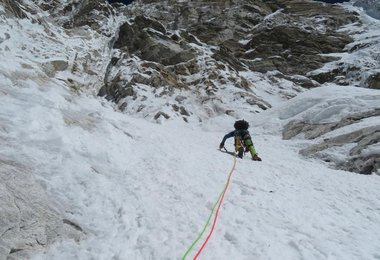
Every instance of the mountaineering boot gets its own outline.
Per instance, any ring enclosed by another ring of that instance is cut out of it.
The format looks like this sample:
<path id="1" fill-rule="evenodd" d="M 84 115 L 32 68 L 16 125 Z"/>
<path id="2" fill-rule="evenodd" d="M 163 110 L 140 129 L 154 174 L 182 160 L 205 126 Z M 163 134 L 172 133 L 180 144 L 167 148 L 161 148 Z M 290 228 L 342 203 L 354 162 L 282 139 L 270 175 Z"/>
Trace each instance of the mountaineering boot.
<path id="1" fill-rule="evenodd" d="M 257 161 L 262 161 L 262 160 L 256 153 L 252 158 L 252 160 Z"/>
<path id="2" fill-rule="evenodd" d="M 240 147 L 238 153 L 238 157 L 242 159 L 244 154 L 244 148 L 242 147 Z"/>

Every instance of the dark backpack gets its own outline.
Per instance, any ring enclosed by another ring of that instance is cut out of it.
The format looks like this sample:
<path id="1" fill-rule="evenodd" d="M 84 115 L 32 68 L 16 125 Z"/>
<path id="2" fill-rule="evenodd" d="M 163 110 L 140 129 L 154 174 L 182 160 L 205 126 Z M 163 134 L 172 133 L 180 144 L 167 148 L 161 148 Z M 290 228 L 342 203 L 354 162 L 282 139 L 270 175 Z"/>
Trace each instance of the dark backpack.
<path id="1" fill-rule="evenodd" d="M 234 125 L 235 130 L 247 130 L 249 127 L 249 123 L 247 121 L 243 120 L 239 120 L 235 122 Z"/>

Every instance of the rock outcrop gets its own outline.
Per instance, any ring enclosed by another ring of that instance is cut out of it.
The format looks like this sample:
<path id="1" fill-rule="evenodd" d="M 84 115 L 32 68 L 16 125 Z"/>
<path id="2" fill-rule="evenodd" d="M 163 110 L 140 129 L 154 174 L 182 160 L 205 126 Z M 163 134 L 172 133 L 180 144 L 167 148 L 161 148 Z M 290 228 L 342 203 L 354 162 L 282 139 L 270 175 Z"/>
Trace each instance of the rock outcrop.
<path id="1" fill-rule="evenodd" d="M 356 172 L 363 174 L 371 174 L 377 172 L 380 168 L 380 152 L 363 152 L 372 145 L 380 143 L 380 126 L 375 126 L 373 127 L 367 127 L 350 133 L 337 136 L 333 138 L 325 139 L 322 143 L 313 145 L 300 151 L 301 154 L 307 156 L 316 156 L 328 162 L 334 162 L 338 168 L 349 171 Z M 344 146 L 350 143 L 356 144 L 349 151 L 348 155 L 345 159 L 339 158 L 334 154 L 320 153 L 322 151 L 331 148 Z"/>
<path id="2" fill-rule="evenodd" d="M 357 6 L 361 7 L 365 10 L 368 15 L 376 19 L 380 19 L 380 2 L 376 0 L 355 0 L 354 3 L 355 6 Z"/>
<path id="3" fill-rule="evenodd" d="M 214 96 L 221 101 L 231 98 L 222 94 L 218 86 L 232 86 L 231 94 L 242 92 L 253 94 L 255 86 L 241 72 L 253 71 L 264 73 L 275 71 L 294 84 L 309 88 L 317 86 L 325 81 L 318 75 L 308 78 L 308 73 L 321 67 L 326 63 L 338 59 L 324 54 L 342 52 L 345 46 L 353 40 L 348 35 L 337 31 L 341 26 L 358 21 L 357 15 L 338 6 L 306 1 L 285 1 L 281 0 L 265 1 L 183 1 L 167 0 L 165 1 L 139 1 L 122 9 L 130 19 L 120 27 L 118 38 L 114 45 L 115 51 L 105 79 L 105 85 L 98 94 L 120 103 L 124 111 L 132 113 L 138 112 L 150 117 L 154 116 L 158 111 L 144 102 L 144 108 L 139 109 L 134 105 L 135 101 L 144 99 L 149 102 L 149 95 L 140 93 L 141 84 L 154 87 L 147 91 L 154 93 L 161 87 L 170 95 L 185 89 L 197 100 Z M 250 103 L 257 112 L 272 106 L 256 97 L 256 102 Z M 225 108 L 212 113 L 224 113 L 229 109 Z M 180 105 L 173 101 L 169 102 L 169 107 Z M 177 114 L 173 109 L 170 113 Z M 216 105 L 211 103 L 208 107 Z"/>
<path id="4" fill-rule="evenodd" d="M 370 88 L 375 89 L 380 89 L 380 72 L 376 73 L 375 73 L 369 76 L 366 81 L 366 85 Z"/>
<path id="5" fill-rule="evenodd" d="M 2 57 L 2 65 L 0 74 L 2 81 L 1 97 L 10 95 L 6 87 L 15 89 L 19 86 L 28 86 L 31 90 L 33 85 L 43 88 L 46 84 L 51 87 L 50 83 L 57 80 L 75 92 L 83 91 L 84 87 L 96 87 L 102 80 L 108 57 L 103 54 L 112 33 L 111 18 L 113 10 L 106 1 L 95 1 L 91 5 L 90 1 L 33 1 L 5 0 L 0 2 L 0 18 L 1 22 L 0 49 Z M 20 147 L 14 142 L 23 143 L 17 138 L 10 138 L 7 134 L 12 128 L 13 118 L 8 118 L 9 114 L 2 110 L 1 116 L 2 122 L 0 129 L 0 140 L 3 149 L 0 158 L 0 259 L 30 259 L 30 255 L 36 251 L 45 249 L 54 243 L 63 240 L 72 239 L 76 241 L 83 238 L 85 234 L 81 227 L 82 223 L 76 224 L 61 207 L 65 207 L 52 198 L 44 182 L 36 179 L 41 173 L 35 166 L 21 164 L 22 156 L 16 160 L 7 154 L 21 154 Z M 86 15 L 101 15 L 103 19 L 94 18 L 99 26 L 83 23 L 79 24 L 79 17 L 75 17 L 81 9 L 82 21 L 87 21 Z M 12 93 L 17 101 L 19 91 Z M 67 24 L 74 18 L 78 23 Z M 80 8 L 68 7 L 77 4 Z M 33 122 L 40 122 L 38 118 L 34 118 Z M 24 80 L 35 83 L 26 84 Z M 24 104 L 23 109 L 30 109 Z M 104 6 L 104 13 L 100 12 Z M 92 8 L 85 7 L 90 4 Z M 60 208 L 55 207 L 60 204 Z"/>
<path id="6" fill-rule="evenodd" d="M 299 121 L 292 121 L 288 123 L 285 127 L 283 131 L 283 137 L 286 141 L 302 133 L 306 139 L 314 139 L 334 130 L 338 129 L 357 122 L 367 118 L 380 116 L 380 109 L 374 109 L 374 110 L 358 113 L 347 116 L 343 118 L 337 122 L 312 124 L 314 123 Z"/>
<path id="7" fill-rule="evenodd" d="M 25 11 L 21 8 L 20 1 L 20 0 L 3 0 L 3 7 L 5 12 L 4 12 L 6 16 L 11 17 L 21 18 L 26 18 L 26 16 Z"/>
<path id="8" fill-rule="evenodd" d="M 36 181 L 31 173 L 32 170 L 13 162 L 9 161 L 0 160 L 0 259 L 7 259 L 12 260 L 27 259 L 31 251 L 42 249 L 60 239 L 67 238 L 78 240 L 84 235 L 83 231 L 78 225 L 67 219 L 51 206 L 42 188 Z"/>
<path id="9" fill-rule="evenodd" d="M 308 140 L 314 140 L 314 144 L 309 144 L 304 148 L 300 150 L 300 155 L 319 158 L 327 162 L 340 169 L 363 174 L 370 174 L 380 172 L 380 155 L 379 151 L 380 135 L 380 125 L 378 124 L 380 116 L 380 103 L 377 102 L 380 96 L 368 96 L 364 93 L 357 92 L 355 98 L 349 97 L 329 97 L 325 102 L 322 94 L 320 99 L 303 99 L 302 104 L 298 103 L 288 112 L 282 112 L 284 118 L 289 119 L 300 112 L 296 119 L 290 120 L 284 127 L 282 133 L 283 139 L 304 138 Z M 293 108 L 296 112 L 292 112 Z"/>
<path id="10" fill-rule="evenodd" d="M 109 28 L 109 23 L 116 14 L 116 12 L 106 0 L 88 0 L 78 1 L 42 0 L 35 4 L 32 2 L 17 0 L 3 0 L 3 6 L 7 15 L 19 18 L 27 18 L 39 23 L 46 23 L 41 14 L 34 16 L 36 14 L 41 10 L 49 14 L 49 19 L 53 19 L 58 24 L 68 29 L 81 27 L 83 26 L 87 26 L 94 30 L 110 37 L 114 31 Z"/>

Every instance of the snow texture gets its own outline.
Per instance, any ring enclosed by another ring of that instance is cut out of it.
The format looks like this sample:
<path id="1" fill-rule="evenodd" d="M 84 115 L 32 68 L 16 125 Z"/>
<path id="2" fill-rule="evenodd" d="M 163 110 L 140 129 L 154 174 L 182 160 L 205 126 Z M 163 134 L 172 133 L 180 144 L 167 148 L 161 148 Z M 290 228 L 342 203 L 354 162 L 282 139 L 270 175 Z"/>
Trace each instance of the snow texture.
<path id="1" fill-rule="evenodd" d="M 30 259 L 179 259 L 203 227 L 213 204 L 222 190 L 233 161 L 232 156 L 216 150 L 222 138 L 232 128 L 235 118 L 225 115 L 212 118 L 206 121 L 185 123 L 178 120 L 162 120 L 159 124 L 118 112 L 111 103 L 94 95 L 95 76 L 77 76 L 71 69 L 77 48 L 85 53 L 97 50 L 104 55 L 109 55 L 104 50 L 107 40 L 98 35 L 83 31 L 57 39 L 48 37 L 42 26 L 23 20 L 16 21 L 2 17 L 0 30 L 2 59 L 0 63 L 0 160 L 14 161 L 29 166 L 31 173 L 56 209 L 67 218 L 80 225 L 87 237 L 79 242 L 64 239 L 42 252 L 38 252 Z M 378 175 L 365 176 L 328 168 L 327 164 L 300 156 L 298 150 L 305 146 L 305 140 L 281 140 L 282 127 L 288 120 L 303 117 L 319 122 L 329 122 L 353 111 L 364 110 L 379 103 L 379 93 L 374 90 L 329 85 L 306 93 L 287 102 L 265 90 L 265 81 L 256 91 L 275 104 L 274 108 L 258 115 L 244 110 L 239 116 L 250 122 L 254 142 L 263 162 L 253 162 L 247 157 L 238 161 L 231 185 L 227 193 L 214 234 L 200 258 L 207 259 L 380 259 L 380 179 Z M 53 59 L 68 61 L 68 67 L 54 75 L 46 64 Z M 68 77 L 88 87 L 80 92 L 73 88 Z M 103 72 L 106 64 L 97 64 L 96 71 Z M 378 151 L 378 144 L 368 148 L 367 152 Z M 84 41 L 77 33 L 82 33 L 93 41 Z M 232 149 L 232 140 L 228 140 L 225 147 Z M 251 74 L 249 78 L 259 80 L 257 74 Z M 311 117 L 311 110 L 321 112 Z M 379 123 L 371 120 L 370 125 Z"/>

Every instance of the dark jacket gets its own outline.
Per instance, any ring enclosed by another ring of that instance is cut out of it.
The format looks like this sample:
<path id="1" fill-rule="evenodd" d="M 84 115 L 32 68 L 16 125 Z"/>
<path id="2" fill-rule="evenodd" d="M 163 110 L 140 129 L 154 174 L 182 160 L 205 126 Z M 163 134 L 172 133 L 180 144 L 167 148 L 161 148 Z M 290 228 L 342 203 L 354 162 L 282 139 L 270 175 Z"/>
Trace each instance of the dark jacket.
<path id="1" fill-rule="evenodd" d="M 247 134 L 249 138 L 250 137 L 249 132 L 248 130 L 235 130 L 225 135 L 221 143 L 222 144 L 224 145 L 225 141 L 229 138 L 237 136 L 239 136 L 241 140 L 243 140 L 247 138 Z"/>

